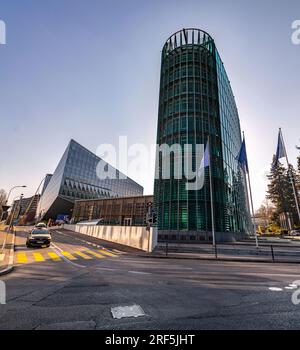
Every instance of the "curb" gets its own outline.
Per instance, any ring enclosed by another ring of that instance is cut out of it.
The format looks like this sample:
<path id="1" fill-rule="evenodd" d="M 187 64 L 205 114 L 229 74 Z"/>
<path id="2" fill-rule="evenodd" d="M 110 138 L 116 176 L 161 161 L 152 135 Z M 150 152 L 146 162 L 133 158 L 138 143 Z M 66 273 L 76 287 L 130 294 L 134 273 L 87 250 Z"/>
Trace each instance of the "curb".
<path id="1" fill-rule="evenodd" d="M 14 255 L 15 237 L 15 232 L 14 230 L 13 237 L 9 254 L 9 261 L 7 267 L 2 270 L 0 270 L 0 276 L 5 275 L 11 272 L 14 268 L 13 262 L 14 260 Z"/>
<path id="2" fill-rule="evenodd" d="M 257 260 L 244 259 L 236 258 L 238 259 L 230 258 L 212 258 L 206 257 L 208 258 L 196 257 L 182 257 L 184 256 L 177 257 L 167 256 L 147 255 L 142 255 L 140 254 L 136 256 L 146 258 L 165 259 L 192 260 L 212 261 L 219 262 L 230 262 L 251 263 L 255 263 L 276 264 L 299 264 L 300 266 L 300 261 L 274 260 L 276 261 L 268 260 L 263 260 L 255 259 Z"/>

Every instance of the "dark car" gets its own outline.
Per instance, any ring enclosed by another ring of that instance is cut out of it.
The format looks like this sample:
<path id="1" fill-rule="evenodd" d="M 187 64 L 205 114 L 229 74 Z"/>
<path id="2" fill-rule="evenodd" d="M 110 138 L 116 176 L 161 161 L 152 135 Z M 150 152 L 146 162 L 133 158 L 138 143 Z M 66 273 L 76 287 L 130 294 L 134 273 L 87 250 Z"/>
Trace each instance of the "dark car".
<path id="1" fill-rule="evenodd" d="M 49 230 L 44 228 L 34 228 L 29 234 L 27 238 L 26 245 L 28 248 L 31 247 L 49 247 L 51 242 L 51 235 Z"/>

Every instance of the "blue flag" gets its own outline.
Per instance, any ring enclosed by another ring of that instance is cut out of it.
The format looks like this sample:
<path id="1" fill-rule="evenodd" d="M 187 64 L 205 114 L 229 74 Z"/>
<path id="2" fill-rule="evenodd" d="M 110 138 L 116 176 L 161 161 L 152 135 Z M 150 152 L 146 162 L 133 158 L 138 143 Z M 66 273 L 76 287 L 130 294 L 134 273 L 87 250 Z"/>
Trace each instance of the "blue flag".
<path id="1" fill-rule="evenodd" d="M 248 163 L 247 156 L 245 140 L 244 138 L 243 140 L 240 151 L 237 157 L 236 158 L 238 161 L 241 167 L 245 173 L 249 173 Z"/>
<path id="2" fill-rule="evenodd" d="M 281 133 L 281 130 L 279 130 L 278 139 L 278 141 L 276 153 L 276 156 L 275 165 L 281 158 L 286 157 L 286 154 L 284 145 Z"/>
<path id="3" fill-rule="evenodd" d="M 204 174 L 204 169 L 209 166 L 210 166 L 210 157 L 209 146 L 209 142 L 207 142 L 207 143 L 204 154 L 199 167 L 198 171 L 198 175 L 199 177 Z"/>

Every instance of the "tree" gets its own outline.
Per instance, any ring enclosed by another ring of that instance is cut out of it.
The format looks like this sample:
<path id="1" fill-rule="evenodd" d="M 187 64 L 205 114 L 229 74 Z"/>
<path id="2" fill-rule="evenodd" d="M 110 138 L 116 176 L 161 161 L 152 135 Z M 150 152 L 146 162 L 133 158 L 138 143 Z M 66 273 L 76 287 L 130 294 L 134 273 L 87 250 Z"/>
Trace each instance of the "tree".
<path id="1" fill-rule="evenodd" d="M 300 193 L 300 156 L 298 156 L 297 161 L 297 167 L 296 182 L 296 187 L 299 195 Z"/>
<path id="2" fill-rule="evenodd" d="M 3 210 L 2 209 L 2 204 L 3 206 L 6 202 L 6 201 L 7 196 L 5 190 L 1 189 L 0 190 L 0 221 L 1 219 Z"/>
<path id="3" fill-rule="evenodd" d="M 291 179 L 291 174 L 293 179 L 295 176 L 295 170 L 291 165 L 289 171 L 283 165 L 283 164 L 276 160 L 274 155 L 273 162 L 271 168 L 270 174 L 267 176 L 269 180 L 267 195 L 267 197 L 273 204 L 275 206 L 277 215 L 273 215 L 273 219 L 277 218 L 279 214 L 284 213 L 284 214 L 288 222 L 288 213 L 292 213 L 293 217 L 297 220 L 297 213 L 295 201 Z"/>
<path id="4" fill-rule="evenodd" d="M 276 219 L 274 221 L 274 213 L 276 210 L 276 209 L 270 202 L 266 197 L 259 209 L 257 210 L 255 214 L 256 218 L 260 219 L 260 222 L 266 227 L 270 224 L 276 224 L 278 223 Z"/>
<path id="5" fill-rule="evenodd" d="M 7 195 L 5 191 L 6 190 L 0 189 L 0 205 L 4 205 L 6 202 Z"/>

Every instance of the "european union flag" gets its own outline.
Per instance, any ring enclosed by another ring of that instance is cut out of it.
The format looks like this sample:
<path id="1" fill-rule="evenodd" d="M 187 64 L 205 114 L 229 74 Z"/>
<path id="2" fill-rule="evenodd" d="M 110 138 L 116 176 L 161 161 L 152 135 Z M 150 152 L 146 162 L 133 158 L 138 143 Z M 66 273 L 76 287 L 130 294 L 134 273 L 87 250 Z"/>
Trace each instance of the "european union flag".
<path id="1" fill-rule="evenodd" d="M 205 168 L 210 166 L 210 157 L 209 146 L 209 142 L 207 142 L 207 143 L 202 160 L 201 161 L 198 171 L 198 175 L 199 177 L 203 175 L 204 175 L 204 170 Z"/>
<path id="2" fill-rule="evenodd" d="M 283 141 L 282 137 L 281 130 L 279 130 L 278 139 L 278 141 L 276 153 L 276 158 L 275 163 L 276 165 L 280 158 L 286 157 L 285 147 Z"/>
<path id="3" fill-rule="evenodd" d="M 241 167 L 245 173 L 249 173 L 248 163 L 247 156 L 245 140 L 244 138 L 241 146 L 240 151 L 237 157 L 236 158 L 238 161 Z"/>

